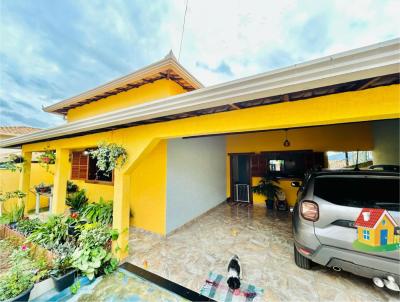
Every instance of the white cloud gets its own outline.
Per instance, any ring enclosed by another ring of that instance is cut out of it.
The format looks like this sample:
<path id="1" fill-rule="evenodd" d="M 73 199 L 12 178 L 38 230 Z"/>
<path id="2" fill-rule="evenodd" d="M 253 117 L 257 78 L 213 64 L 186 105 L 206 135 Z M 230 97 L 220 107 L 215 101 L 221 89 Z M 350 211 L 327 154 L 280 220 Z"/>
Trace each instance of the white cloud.
<path id="1" fill-rule="evenodd" d="M 14 0 L 1 2 L 2 10 L 0 21 L 0 100 L 2 104 L 0 123 L 24 123 L 36 126 L 48 126 L 60 123 L 60 119 L 41 112 L 41 105 L 47 105 L 76 94 L 158 60 L 166 55 L 171 48 L 178 55 L 185 4 L 185 0 L 129 1 L 118 0 L 106 1 L 62 1 L 40 0 L 33 2 Z M 256 0 L 252 1 L 226 0 L 189 0 L 181 58 L 181 63 L 207 86 L 316 58 L 322 56 L 382 41 L 400 36 L 398 16 L 400 1 L 345 0 L 329 1 Z"/>

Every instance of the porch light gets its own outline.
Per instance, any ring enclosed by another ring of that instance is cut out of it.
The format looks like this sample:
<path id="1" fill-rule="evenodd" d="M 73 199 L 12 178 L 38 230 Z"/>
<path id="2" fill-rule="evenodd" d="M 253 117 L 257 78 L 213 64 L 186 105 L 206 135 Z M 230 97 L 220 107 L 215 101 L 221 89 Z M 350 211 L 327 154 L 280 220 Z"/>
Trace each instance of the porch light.
<path id="1" fill-rule="evenodd" d="M 285 142 L 284 140 L 283 145 L 284 147 L 288 147 L 290 146 L 290 142 L 287 137 L 287 135 L 288 129 L 285 129 Z"/>
<path id="2" fill-rule="evenodd" d="M 90 150 L 89 149 L 85 149 L 82 153 L 84 156 L 88 156 L 90 154 Z"/>

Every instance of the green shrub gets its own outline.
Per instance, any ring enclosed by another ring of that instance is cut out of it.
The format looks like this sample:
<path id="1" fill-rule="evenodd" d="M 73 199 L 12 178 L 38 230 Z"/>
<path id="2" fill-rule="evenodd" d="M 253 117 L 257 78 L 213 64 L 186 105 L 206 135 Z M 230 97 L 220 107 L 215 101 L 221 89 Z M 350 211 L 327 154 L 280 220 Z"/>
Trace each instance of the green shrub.
<path id="1" fill-rule="evenodd" d="M 111 230 L 108 226 L 99 224 L 89 224 L 82 226 L 81 234 L 78 239 L 79 246 L 72 255 L 72 265 L 83 273 L 91 280 L 93 279 L 95 275 L 104 273 L 108 274 L 112 272 L 117 268 L 118 260 L 112 256 L 111 250 L 111 240 L 119 238 L 115 230 Z"/>
<path id="2" fill-rule="evenodd" d="M 59 245 L 65 243 L 68 237 L 68 225 L 65 218 L 61 215 L 51 215 L 45 223 L 39 225 L 33 233 L 28 237 L 28 241 L 33 242 L 39 244 L 44 247 L 51 250 L 55 248 Z"/>
<path id="3" fill-rule="evenodd" d="M 9 263 L 11 267 L 8 272 L 0 276 L 0 301 L 13 298 L 19 295 L 23 292 L 31 287 L 35 281 L 37 281 L 48 277 L 47 262 L 43 259 L 36 259 L 32 258 L 30 249 L 27 246 L 23 245 L 16 247 L 12 247 L 13 251 L 9 257 Z M 0 241 L 0 246 L 3 247 L 3 245 L 12 246 L 13 244 L 10 239 Z"/>
<path id="4" fill-rule="evenodd" d="M 67 192 L 68 194 L 77 192 L 79 188 L 78 185 L 77 185 L 71 181 L 69 179 L 67 182 Z"/>
<path id="5" fill-rule="evenodd" d="M 86 196 L 86 191 L 83 189 L 74 193 L 68 194 L 68 196 L 66 198 L 66 203 L 72 210 L 77 211 L 81 210 L 87 203 L 88 202 L 88 198 Z"/>
<path id="6" fill-rule="evenodd" d="M 15 223 L 21 220 L 24 216 L 24 212 L 25 208 L 24 203 L 17 203 L 19 204 L 14 204 L 9 212 L 3 213 L 3 214 L 0 218 L 0 224 L 8 224 Z"/>
<path id="7" fill-rule="evenodd" d="M 32 272 L 28 272 L 22 271 L 18 269 L 15 269 L 0 277 L 0 301 L 1 301 L 13 298 L 19 295 L 33 285 L 33 276 L 34 276 Z"/>
<path id="8" fill-rule="evenodd" d="M 111 201 L 106 201 L 102 198 L 100 198 L 99 202 L 95 203 L 91 203 L 85 206 L 81 213 L 84 218 L 90 223 L 94 223 L 98 222 L 99 223 L 108 225 L 112 223 L 113 219 L 113 202 Z"/>
<path id="9" fill-rule="evenodd" d="M 28 236 L 36 230 L 42 223 L 39 218 L 36 218 L 32 219 L 23 219 L 17 222 L 16 228 L 19 232 L 25 236 Z"/>

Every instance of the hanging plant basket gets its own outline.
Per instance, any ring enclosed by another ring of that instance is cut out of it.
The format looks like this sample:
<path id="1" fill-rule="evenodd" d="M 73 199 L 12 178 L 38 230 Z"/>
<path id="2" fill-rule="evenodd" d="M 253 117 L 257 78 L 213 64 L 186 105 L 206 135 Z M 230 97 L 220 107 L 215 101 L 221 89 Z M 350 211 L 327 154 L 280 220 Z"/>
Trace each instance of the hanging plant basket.
<path id="1" fill-rule="evenodd" d="M 89 151 L 91 157 L 97 160 L 96 165 L 98 169 L 102 171 L 104 175 L 110 175 L 115 168 L 120 168 L 126 163 L 127 159 L 127 153 L 125 149 L 120 145 L 114 143 L 110 143 L 102 142 L 98 144 L 98 148 L 93 150 Z"/>
<path id="2" fill-rule="evenodd" d="M 47 150 L 39 156 L 38 160 L 39 164 L 43 167 L 48 171 L 49 169 L 49 165 L 54 164 L 55 164 L 56 155 L 55 151 L 49 150 Z"/>

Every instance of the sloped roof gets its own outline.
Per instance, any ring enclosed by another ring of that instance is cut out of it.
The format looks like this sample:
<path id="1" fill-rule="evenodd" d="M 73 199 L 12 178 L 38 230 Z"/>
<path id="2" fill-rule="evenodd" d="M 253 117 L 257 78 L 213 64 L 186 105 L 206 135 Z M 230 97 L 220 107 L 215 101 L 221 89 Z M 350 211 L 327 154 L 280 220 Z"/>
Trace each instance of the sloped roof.
<path id="1" fill-rule="evenodd" d="M 145 124 L 232 110 L 241 110 L 249 107 L 245 102 L 251 102 L 253 106 L 258 106 L 298 100 L 327 94 L 323 93 L 313 94 L 312 90 L 319 89 L 332 86 L 334 93 L 344 92 L 336 89 L 337 85 L 351 83 L 350 87 L 343 91 L 361 90 L 381 85 L 399 84 L 399 77 L 400 59 L 399 55 L 400 39 L 394 39 L 388 41 L 341 53 L 299 64 L 232 81 L 161 99 L 155 100 L 76 121 L 20 137 L 7 139 L 0 142 L 0 147 L 12 147 L 51 139 L 74 136 L 117 129 L 121 127 L 131 127 Z M 378 84 L 386 77 L 390 77 L 390 81 L 383 84 Z"/>
<path id="2" fill-rule="evenodd" d="M 388 218 L 393 224 L 394 226 L 398 225 L 396 223 L 390 215 L 385 209 L 364 208 L 363 208 L 356 221 L 355 224 L 356 227 L 365 227 L 374 229 L 378 223 L 379 222 L 380 222 L 382 218 L 386 215 Z M 366 220 L 363 213 L 369 213 L 369 219 Z"/>
<path id="3" fill-rule="evenodd" d="M 0 135 L 15 136 L 32 133 L 35 132 L 39 131 L 42 129 L 24 126 L 0 126 Z"/>
<path id="4" fill-rule="evenodd" d="M 52 113 L 65 114 L 71 109 L 80 106 L 120 93 L 121 93 L 164 78 L 172 80 L 188 91 L 191 91 L 203 87 L 203 85 L 177 61 L 171 50 L 170 53 L 163 59 L 120 78 L 118 78 L 107 83 L 85 92 L 73 97 L 43 108 L 44 111 Z"/>

